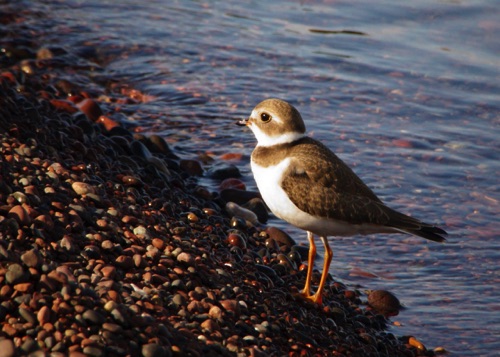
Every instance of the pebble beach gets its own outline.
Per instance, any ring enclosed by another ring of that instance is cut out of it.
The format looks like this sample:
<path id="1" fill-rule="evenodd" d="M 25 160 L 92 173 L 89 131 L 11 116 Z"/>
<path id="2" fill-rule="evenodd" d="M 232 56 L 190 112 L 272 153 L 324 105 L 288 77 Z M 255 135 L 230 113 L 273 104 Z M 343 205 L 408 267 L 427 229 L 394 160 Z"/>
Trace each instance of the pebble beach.
<path id="1" fill-rule="evenodd" d="M 332 279 L 328 282 L 322 307 L 309 304 L 297 296 L 305 280 L 304 260 L 308 250 L 277 228 L 263 225 L 266 215 L 257 193 L 244 191 L 238 179 L 237 167 L 222 165 L 210 175 L 226 184 L 216 193 L 198 183 L 198 176 L 208 174 L 196 157 L 182 159 L 170 148 L 167 138 L 142 132 L 141 127 L 127 121 L 125 114 L 140 106 L 145 94 L 113 79 L 106 71 L 105 60 L 98 57 L 95 47 L 66 48 L 44 42 L 42 33 L 30 26 L 29 16 L 36 16 L 2 4 L 0 19 L 0 263 L 0 356 L 435 356 L 439 351 L 427 349 L 417 336 L 397 336 L 387 331 L 391 315 L 397 314 L 400 302 L 387 292 L 378 291 L 368 296 Z M 238 203 L 235 209 L 226 210 L 227 202 Z M 246 211 L 238 208 L 246 204 L 258 221 Z"/>

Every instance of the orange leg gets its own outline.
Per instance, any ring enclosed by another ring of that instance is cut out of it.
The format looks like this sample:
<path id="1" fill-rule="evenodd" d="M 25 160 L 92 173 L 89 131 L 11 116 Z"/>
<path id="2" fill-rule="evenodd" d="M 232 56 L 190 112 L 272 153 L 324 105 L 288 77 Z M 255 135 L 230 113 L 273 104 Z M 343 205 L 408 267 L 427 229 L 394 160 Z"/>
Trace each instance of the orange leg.
<path id="1" fill-rule="evenodd" d="M 316 293 L 309 298 L 315 303 L 322 305 L 322 293 L 328 274 L 329 267 L 331 263 L 333 255 L 332 250 L 329 245 L 327 238 L 322 236 L 321 239 L 323 243 L 325 248 L 325 252 L 323 269 L 319 285 Z"/>
<path id="2" fill-rule="evenodd" d="M 307 236 L 309 243 L 308 263 L 306 280 L 304 288 L 302 291 L 302 295 L 307 298 L 310 298 L 311 296 L 310 292 L 311 288 L 312 272 L 313 272 L 314 262 L 316 255 L 316 245 L 315 245 L 313 233 L 308 231 Z"/>

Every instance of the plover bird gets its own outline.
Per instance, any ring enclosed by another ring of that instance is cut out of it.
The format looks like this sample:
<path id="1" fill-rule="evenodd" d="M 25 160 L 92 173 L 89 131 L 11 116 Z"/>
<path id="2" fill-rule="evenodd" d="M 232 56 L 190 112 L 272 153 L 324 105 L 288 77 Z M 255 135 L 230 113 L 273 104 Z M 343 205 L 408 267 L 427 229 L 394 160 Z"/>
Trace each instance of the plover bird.
<path id="1" fill-rule="evenodd" d="M 388 233 L 407 233 L 437 242 L 444 242 L 447 233 L 442 229 L 393 210 L 384 204 L 345 163 L 323 144 L 307 136 L 304 122 L 298 110 L 290 104 L 280 99 L 267 99 L 258 104 L 253 110 L 249 118 L 238 122 L 238 125 L 250 127 L 258 142 L 251 156 L 251 168 L 256 182 L 263 199 L 274 215 L 307 232 L 307 237 L 310 245 L 306 280 L 302 295 L 315 303 L 322 304 L 322 292 L 328 275 L 328 271 L 332 258 L 332 252 L 326 236 L 351 236 L 359 234 Z M 314 235 L 319 236 L 325 247 L 323 270 L 317 291 L 311 295 L 311 281 L 316 249 Z"/>

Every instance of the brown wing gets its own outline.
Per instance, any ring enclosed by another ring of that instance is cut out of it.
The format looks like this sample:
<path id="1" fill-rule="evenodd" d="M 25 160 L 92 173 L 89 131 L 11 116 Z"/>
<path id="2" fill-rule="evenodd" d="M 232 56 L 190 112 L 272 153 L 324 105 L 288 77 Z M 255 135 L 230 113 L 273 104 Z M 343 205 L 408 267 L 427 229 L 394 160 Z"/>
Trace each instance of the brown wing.
<path id="1" fill-rule="evenodd" d="M 310 214 L 322 217 L 337 219 L 354 224 L 367 223 L 395 228 L 401 231 L 437 241 L 445 240 L 438 234 L 447 234 L 442 230 L 400 213 L 384 205 L 381 201 L 343 161 L 322 144 L 307 137 L 307 140 L 302 140 L 290 150 L 289 155 L 293 158 L 282 184 L 283 189 L 288 193 L 291 200 L 298 208 Z M 314 151 L 314 161 L 307 161 Z"/>

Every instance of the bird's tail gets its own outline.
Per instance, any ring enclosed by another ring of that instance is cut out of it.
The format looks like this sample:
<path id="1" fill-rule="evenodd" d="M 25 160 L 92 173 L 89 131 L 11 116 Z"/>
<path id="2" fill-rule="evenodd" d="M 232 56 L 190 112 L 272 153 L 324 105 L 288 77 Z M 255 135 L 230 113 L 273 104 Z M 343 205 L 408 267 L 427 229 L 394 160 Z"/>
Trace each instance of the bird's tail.
<path id="1" fill-rule="evenodd" d="M 387 225 L 401 232 L 410 234 L 441 243 L 446 241 L 445 237 L 448 233 L 444 230 L 431 224 L 425 223 L 415 218 L 406 215 L 391 209 L 386 208 L 385 212 L 389 215 L 389 221 Z"/>
<path id="2" fill-rule="evenodd" d="M 424 225 L 416 229 L 403 229 L 397 228 L 401 231 L 407 233 L 427 239 L 437 242 L 441 243 L 446 241 L 444 236 L 448 234 L 446 231 L 438 227 L 429 225 Z"/>

